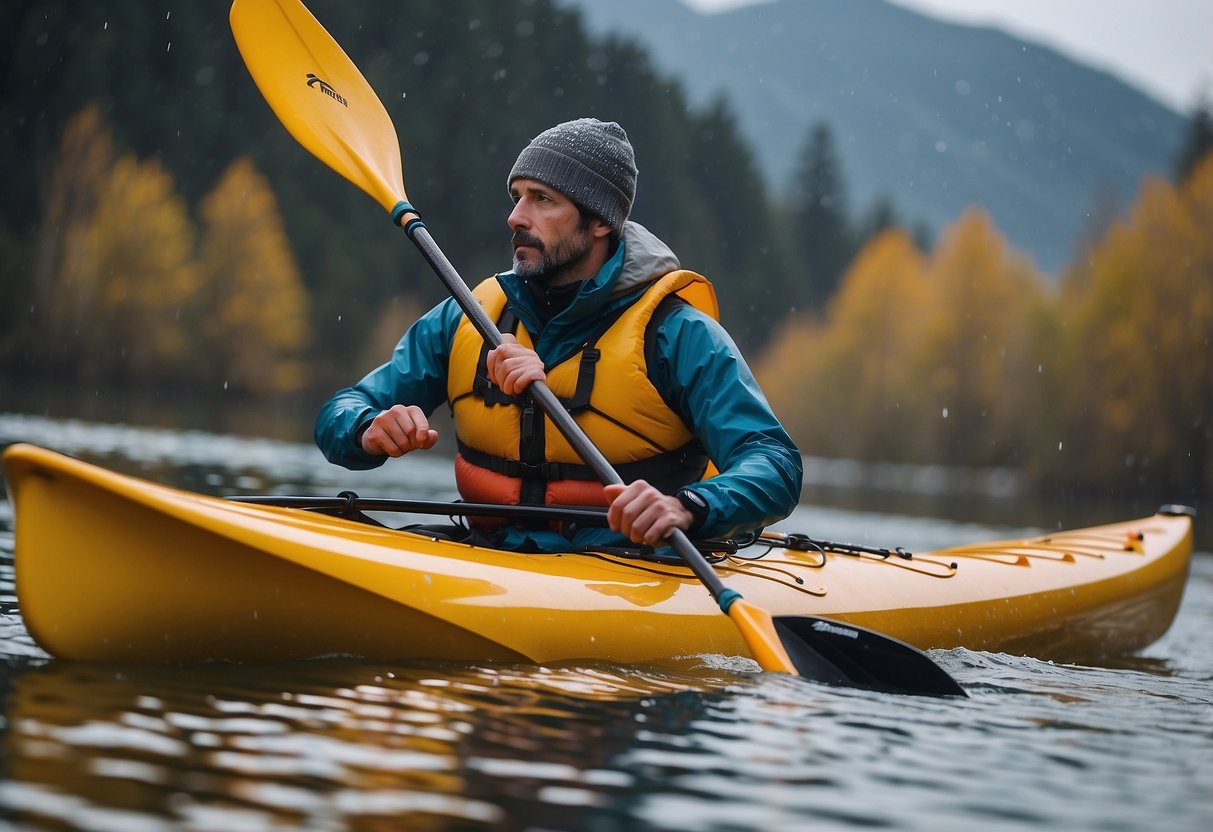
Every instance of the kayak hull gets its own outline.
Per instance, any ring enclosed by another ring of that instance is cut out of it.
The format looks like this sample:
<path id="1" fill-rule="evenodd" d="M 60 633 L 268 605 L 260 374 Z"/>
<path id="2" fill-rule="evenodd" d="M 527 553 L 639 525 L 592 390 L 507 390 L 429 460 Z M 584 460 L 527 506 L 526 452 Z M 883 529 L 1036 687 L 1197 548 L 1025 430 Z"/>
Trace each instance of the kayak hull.
<path id="1" fill-rule="evenodd" d="M 747 655 L 738 631 L 687 568 L 615 556 L 518 554 L 448 542 L 298 509 L 251 505 L 208 497 L 125 476 L 38 447 L 9 447 L 3 462 L 15 513 L 16 589 L 23 618 L 34 639 L 52 655 L 77 660 L 160 662 L 265 662 L 342 655 L 384 660 L 437 659 L 550 662 L 585 659 L 625 663 L 668 663 L 703 654 Z M 728 585 L 771 614 L 823 616 L 875 630 L 923 649 L 962 647 L 1072 661 L 1095 660 L 1135 651 L 1159 638 L 1170 625 L 1182 596 L 1192 549 L 1192 518 L 1179 513 L 1024 540 L 1002 541 L 914 555 L 911 559 L 776 550 L 760 560 L 728 559 L 716 567 Z"/>

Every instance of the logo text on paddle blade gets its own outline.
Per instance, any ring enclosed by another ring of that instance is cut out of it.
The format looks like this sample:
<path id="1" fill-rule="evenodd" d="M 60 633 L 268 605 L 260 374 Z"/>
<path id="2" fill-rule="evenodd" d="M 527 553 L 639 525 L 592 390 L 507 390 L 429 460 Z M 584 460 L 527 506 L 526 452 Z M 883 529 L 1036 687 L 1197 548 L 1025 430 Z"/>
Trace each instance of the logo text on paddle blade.
<path id="1" fill-rule="evenodd" d="M 337 101 L 348 108 L 348 102 L 346 98 L 341 95 L 328 83 L 313 73 L 307 73 L 307 86 L 317 88 L 325 94 Z"/>
<path id="2" fill-rule="evenodd" d="M 836 625 L 823 621 L 814 621 L 812 625 L 812 629 L 818 632 L 828 633 L 853 639 L 857 639 L 859 635 L 858 631 L 845 627 Z"/>

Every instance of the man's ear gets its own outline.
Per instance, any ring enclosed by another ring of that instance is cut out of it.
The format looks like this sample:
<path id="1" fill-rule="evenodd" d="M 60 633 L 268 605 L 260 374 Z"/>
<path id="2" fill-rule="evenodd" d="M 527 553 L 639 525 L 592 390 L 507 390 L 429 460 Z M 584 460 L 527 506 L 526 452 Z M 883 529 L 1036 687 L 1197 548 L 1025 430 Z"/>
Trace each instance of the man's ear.
<path id="1" fill-rule="evenodd" d="M 591 221 L 590 230 L 591 236 L 598 238 L 602 238 L 608 236 L 612 233 L 612 227 L 599 217 L 594 217 Z"/>

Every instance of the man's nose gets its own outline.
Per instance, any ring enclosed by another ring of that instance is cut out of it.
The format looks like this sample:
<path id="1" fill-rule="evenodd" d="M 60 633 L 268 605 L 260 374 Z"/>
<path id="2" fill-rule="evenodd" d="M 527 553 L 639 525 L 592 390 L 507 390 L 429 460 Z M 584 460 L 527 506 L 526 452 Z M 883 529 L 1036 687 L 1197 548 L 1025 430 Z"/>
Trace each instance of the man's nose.
<path id="1" fill-rule="evenodd" d="M 528 228 L 530 224 L 529 220 L 528 213 L 524 207 L 524 203 L 520 199 L 514 206 L 507 220 L 507 224 L 512 231 L 516 231 L 524 228 Z"/>

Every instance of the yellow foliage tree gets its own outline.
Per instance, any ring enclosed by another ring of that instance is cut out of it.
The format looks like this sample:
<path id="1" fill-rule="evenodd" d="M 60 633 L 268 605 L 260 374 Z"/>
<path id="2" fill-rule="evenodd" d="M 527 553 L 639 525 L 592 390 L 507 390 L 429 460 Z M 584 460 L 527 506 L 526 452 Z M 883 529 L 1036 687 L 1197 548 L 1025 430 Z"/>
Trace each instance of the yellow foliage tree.
<path id="1" fill-rule="evenodd" d="M 833 438 L 818 417 L 822 414 L 822 405 L 815 399 L 819 388 L 817 364 L 812 358 L 818 354 L 817 346 L 820 340 L 820 328 L 809 313 L 794 313 L 783 322 L 760 358 L 753 364 L 753 371 L 773 410 L 805 453 L 825 455 Z"/>
<path id="2" fill-rule="evenodd" d="M 76 342 L 86 336 L 93 323 L 99 287 L 92 282 L 79 282 L 83 275 L 62 273 L 63 262 L 68 252 L 84 246 L 83 238 L 115 159 L 112 136 L 98 107 L 91 105 L 67 122 L 50 182 L 39 238 L 35 280 L 39 331 L 29 336 L 48 369 L 63 369 L 81 352 Z"/>
<path id="3" fill-rule="evenodd" d="M 232 163 L 200 207 L 205 227 L 201 252 L 201 271 L 206 288 L 198 326 L 205 349 L 205 375 L 213 381 L 240 391 L 262 395 L 291 392 L 303 386 L 306 375 L 301 353 L 308 340 L 307 295 L 269 183 L 246 157 Z"/>
<path id="4" fill-rule="evenodd" d="M 923 257 L 906 231 L 889 229 L 867 243 L 849 269 L 820 327 L 802 318 L 784 327 L 758 365 L 758 375 L 781 417 L 808 453 L 873 461 L 942 462 L 964 465 L 1006 464 L 1017 460 L 1034 435 L 1034 421 L 1025 418 L 1043 397 L 1040 378 L 1053 310 L 1039 278 L 1026 259 L 1010 253 L 985 212 L 973 209 L 946 231 L 931 257 Z"/>
<path id="5" fill-rule="evenodd" d="M 1128 218 L 1114 226 L 1093 250 L 1085 264 L 1069 276 L 1065 296 L 1073 313 L 1065 322 L 1065 375 L 1070 381 L 1063 402 L 1060 449 L 1041 465 L 1043 476 L 1095 488 L 1110 483 L 1132 491 L 1145 484 L 1170 485 L 1187 493 L 1208 494 L 1213 466 L 1210 420 L 1213 416 L 1213 220 L 1213 161 L 1211 157 L 1196 169 L 1180 190 L 1159 178 L 1147 181 Z"/>
<path id="6" fill-rule="evenodd" d="M 1027 259 L 1010 252 L 986 211 L 971 207 L 942 236 L 927 264 L 927 288 L 920 317 L 917 350 L 913 356 L 913 375 L 923 383 L 924 408 L 936 442 L 933 459 L 953 464 L 972 465 L 1003 464 L 1020 456 L 1024 443 L 1021 420 L 1037 399 L 1034 382 L 1040 360 L 1035 336 L 1042 331 L 1037 321 L 1045 309 L 1045 295 L 1039 278 Z"/>
<path id="7" fill-rule="evenodd" d="M 146 381 L 168 378 L 178 373 L 188 341 L 182 320 L 198 288 L 198 271 L 193 261 L 194 231 L 183 201 L 175 192 L 173 180 L 156 160 L 141 162 L 128 153 L 117 160 L 101 180 L 89 183 L 91 191 L 82 204 L 90 206 L 63 236 L 53 280 L 54 290 L 47 312 L 58 336 L 72 343 L 76 375 L 88 378 L 123 379 Z"/>
<path id="8" fill-rule="evenodd" d="M 874 460 L 903 460 L 914 456 L 919 436 L 915 416 L 919 398 L 905 353 L 914 343 L 924 295 L 924 258 L 908 233 L 899 229 L 888 229 L 869 242 L 857 256 L 827 310 L 827 325 L 814 356 L 801 355 L 813 361 L 812 387 L 816 392 L 813 420 L 823 425 L 830 440 L 828 455 Z"/>

